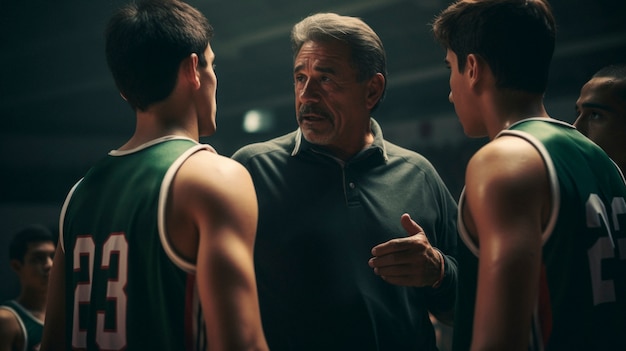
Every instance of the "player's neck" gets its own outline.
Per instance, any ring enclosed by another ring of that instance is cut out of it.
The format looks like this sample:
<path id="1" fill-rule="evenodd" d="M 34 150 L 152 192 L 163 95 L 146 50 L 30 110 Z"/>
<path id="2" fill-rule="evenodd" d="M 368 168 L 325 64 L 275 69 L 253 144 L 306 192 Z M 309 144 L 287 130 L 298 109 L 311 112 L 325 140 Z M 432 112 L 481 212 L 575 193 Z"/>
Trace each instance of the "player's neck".
<path id="1" fill-rule="evenodd" d="M 490 128 L 489 137 L 491 139 L 502 130 L 506 129 L 513 124 L 522 120 L 533 117 L 538 117 L 549 118 L 544 106 L 542 96 L 537 94 L 514 92 L 502 92 L 494 96 L 493 108 L 492 112 L 495 117 L 496 125 Z"/>
<path id="2" fill-rule="evenodd" d="M 36 317 L 42 320 L 45 313 L 46 308 L 47 294 L 47 290 L 27 289 L 23 288 L 20 294 L 16 300 L 18 303 Z"/>
<path id="3" fill-rule="evenodd" d="M 137 120 L 134 135 L 121 147 L 117 150 L 127 150 L 135 148 L 148 142 L 169 135 L 174 135 L 187 137 L 197 141 L 199 140 L 199 134 L 197 124 L 190 123 L 186 123 L 184 119 L 178 119 L 177 115 L 170 118 L 166 118 L 147 112 L 137 113 Z"/>

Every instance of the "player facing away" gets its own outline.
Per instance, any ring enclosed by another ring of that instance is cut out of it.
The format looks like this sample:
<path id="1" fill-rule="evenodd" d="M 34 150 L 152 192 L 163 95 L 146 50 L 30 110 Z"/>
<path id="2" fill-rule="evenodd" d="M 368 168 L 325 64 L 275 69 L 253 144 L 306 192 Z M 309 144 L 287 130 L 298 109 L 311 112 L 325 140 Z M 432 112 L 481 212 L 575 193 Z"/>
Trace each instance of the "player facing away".
<path id="1" fill-rule="evenodd" d="M 598 146 L 582 135 L 571 125 L 551 118 L 544 107 L 543 98 L 555 42 L 555 22 L 549 4 L 543 0 L 465 0 L 455 2 L 442 12 L 433 23 L 434 36 L 447 49 L 446 62 L 450 70 L 450 99 L 468 137 L 489 137 L 490 141 L 474 154 L 467 165 L 464 190 L 459 201 L 459 233 L 463 243 L 459 248 L 459 280 L 454 328 L 454 350 L 626 350 L 626 232 L 626 185 L 617 167 Z"/>
<path id="2" fill-rule="evenodd" d="M 213 30 L 202 13 L 185 3 L 175 0 L 131 2 L 114 14 L 106 29 L 107 62 L 120 92 L 136 112 L 136 131 L 128 141 L 95 164 L 71 190 L 62 208 L 59 243 L 52 272 L 43 346 L 44 350 L 267 350 L 260 319 L 252 254 L 257 218 L 256 196 L 249 174 L 240 164 L 215 153 L 211 147 L 198 142 L 200 136 L 213 134 L 216 128 L 216 77 L 213 66 L 215 56 L 209 43 Z"/>

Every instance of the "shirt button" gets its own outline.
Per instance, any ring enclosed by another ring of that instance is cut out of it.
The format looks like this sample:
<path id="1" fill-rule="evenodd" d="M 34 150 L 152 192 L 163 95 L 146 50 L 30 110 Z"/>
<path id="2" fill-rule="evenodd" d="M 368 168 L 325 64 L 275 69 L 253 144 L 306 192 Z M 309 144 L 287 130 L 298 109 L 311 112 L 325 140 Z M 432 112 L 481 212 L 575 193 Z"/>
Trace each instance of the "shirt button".
<path id="1" fill-rule="evenodd" d="M 349 185 L 349 186 L 351 189 L 355 189 L 356 187 L 356 186 L 354 182 L 350 182 Z"/>

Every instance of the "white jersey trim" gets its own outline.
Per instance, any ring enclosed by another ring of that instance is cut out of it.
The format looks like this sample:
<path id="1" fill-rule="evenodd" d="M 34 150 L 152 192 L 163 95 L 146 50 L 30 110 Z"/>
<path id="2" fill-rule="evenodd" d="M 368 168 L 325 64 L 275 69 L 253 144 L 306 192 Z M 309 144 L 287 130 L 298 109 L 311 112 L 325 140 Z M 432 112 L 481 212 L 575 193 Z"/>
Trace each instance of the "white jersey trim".
<path id="1" fill-rule="evenodd" d="M 62 252 L 65 253 L 64 244 L 64 233 L 63 235 L 64 227 L 64 218 L 72 196 L 78 186 L 84 178 L 82 178 L 75 183 L 68 193 L 62 207 L 60 215 L 59 226 L 59 235 L 58 242 L 61 247 Z"/>
<path id="2" fill-rule="evenodd" d="M 122 156 L 134 153 L 141 150 L 157 144 L 161 143 L 165 141 L 176 140 L 188 140 L 193 142 L 198 143 L 197 141 L 188 137 L 175 135 L 168 135 L 155 139 L 151 140 L 136 147 L 132 149 L 126 150 L 111 150 L 108 154 L 111 156 Z M 213 152 L 217 153 L 210 145 L 206 144 L 201 144 L 204 145 Z"/>

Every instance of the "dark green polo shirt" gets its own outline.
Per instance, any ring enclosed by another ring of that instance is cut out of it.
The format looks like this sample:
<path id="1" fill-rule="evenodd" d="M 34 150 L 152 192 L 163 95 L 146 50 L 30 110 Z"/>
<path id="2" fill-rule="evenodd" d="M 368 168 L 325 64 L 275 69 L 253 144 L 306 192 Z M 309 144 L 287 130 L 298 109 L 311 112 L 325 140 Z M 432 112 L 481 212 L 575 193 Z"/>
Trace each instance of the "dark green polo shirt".
<path id="1" fill-rule="evenodd" d="M 456 285 L 456 203 L 431 164 L 421 155 L 384 141 L 380 127 L 372 119 L 372 129 L 375 135 L 375 143 L 345 163 L 331 156 L 323 149 L 305 141 L 299 130 L 269 141 L 244 147 L 232 156 L 244 165 L 252 175 L 259 203 L 259 222 L 255 250 L 255 263 L 264 330 L 271 350 L 435 350 L 435 337 L 427 311 L 447 311 L 453 308 Z M 368 265 L 373 246 L 406 235 L 400 223 L 400 216 L 406 212 L 423 227 L 432 245 L 446 254 L 445 267 L 446 277 L 439 289 L 399 287 L 383 281 Z"/>

